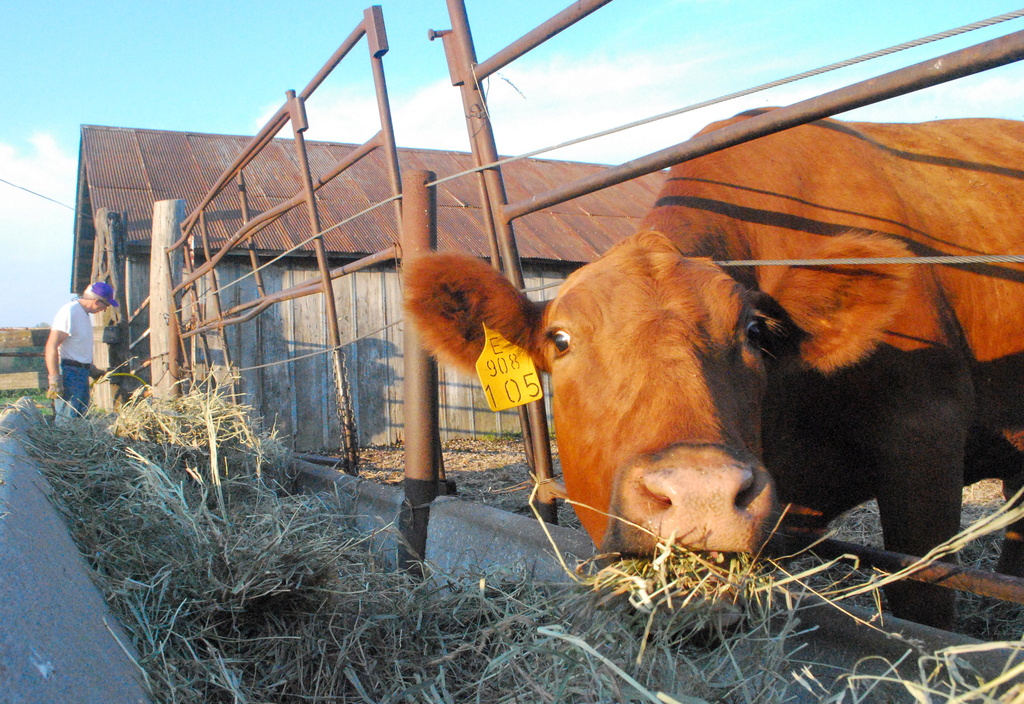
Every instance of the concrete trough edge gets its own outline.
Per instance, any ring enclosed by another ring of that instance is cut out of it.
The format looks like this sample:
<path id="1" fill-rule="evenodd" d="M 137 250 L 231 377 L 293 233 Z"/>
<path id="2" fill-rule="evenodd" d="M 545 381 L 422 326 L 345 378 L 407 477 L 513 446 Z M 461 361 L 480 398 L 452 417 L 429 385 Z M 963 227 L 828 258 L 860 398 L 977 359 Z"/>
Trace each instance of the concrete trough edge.
<path id="1" fill-rule="evenodd" d="M 22 399 L 0 414 L 0 607 L 0 702 L 7 704 L 44 704 L 73 701 L 79 704 L 144 703 L 151 702 L 133 658 L 137 659 L 129 637 L 109 610 L 100 590 L 91 580 L 92 571 L 78 551 L 61 516 L 50 503 L 51 487 L 19 439 L 34 424 L 45 422 L 29 399 Z"/>

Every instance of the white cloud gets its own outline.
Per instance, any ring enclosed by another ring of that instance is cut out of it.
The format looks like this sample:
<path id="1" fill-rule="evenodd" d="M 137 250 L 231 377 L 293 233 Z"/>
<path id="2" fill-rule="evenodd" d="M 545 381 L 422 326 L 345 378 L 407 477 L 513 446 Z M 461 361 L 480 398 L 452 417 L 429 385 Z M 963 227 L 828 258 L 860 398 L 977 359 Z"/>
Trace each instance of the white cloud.
<path id="1" fill-rule="evenodd" d="M 392 119 L 398 146 L 459 151 L 469 151 L 465 122 L 458 105 L 459 94 L 448 82 L 436 82 L 405 96 L 390 96 Z M 310 127 L 306 135 L 306 139 L 359 144 L 370 139 L 381 128 L 376 99 L 372 88 L 346 86 L 342 88 L 323 88 L 307 102 L 306 109 Z M 254 132 L 262 128 L 275 113 L 279 106 L 268 107 L 253 128 Z M 292 137 L 291 128 L 286 126 L 277 136 L 284 138 Z"/>
<path id="2" fill-rule="evenodd" d="M 582 61 L 572 61 L 559 57 L 550 63 L 503 71 L 489 80 L 486 88 L 500 153 L 512 155 L 550 146 L 680 106 L 680 91 L 665 90 L 664 86 L 678 85 L 696 68 L 693 62 L 668 62 L 655 57 L 636 56 L 617 60 L 593 57 Z M 391 109 L 399 146 L 468 151 L 468 139 L 459 90 L 446 81 L 438 81 L 407 95 L 391 95 Z M 376 101 L 373 95 L 350 89 L 324 90 L 307 104 L 310 126 L 308 138 L 361 143 L 378 129 Z M 629 132 L 626 136 L 603 139 L 547 155 L 553 158 L 608 162 L 627 159 L 680 141 L 711 119 L 706 114 L 664 127 Z M 609 86 L 619 86 L 612 93 Z"/>
<path id="3" fill-rule="evenodd" d="M 593 56 L 581 61 L 570 61 L 560 56 L 546 64 L 514 66 L 489 81 L 489 106 L 494 120 L 499 150 L 507 154 L 517 154 L 551 146 L 636 121 L 680 107 L 694 98 L 685 95 L 685 86 L 693 84 L 689 77 L 700 71 L 699 61 L 672 60 L 656 55 L 619 57 Z M 572 159 L 610 163 L 626 160 L 683 140 L 709 120 L 706 113 L 671 120 L 586 142 L 547 154 L 547 158 Z"/>
<path id="4" fill-rule="evenodd" d="M 966 117 L 995 117 L 1024 120 L 1024 66 L 1014 65 L 990 72 L 956 80 L 859 110 L 851 114 L 854 119 L 869 121 L 892 121 L 909 122 Z"/>
<path id="5" fill-rule="evenodd" d="M 33 191 L 69 206 L 74 206 L 77 169 L 75 157 L 62 151 L 53 136 L 37 133 L 30 138 L 27 145 L 0 144 L 0 178 L 16 186 L 0 183 L 0 240 L 5 254 L 0 262 L 0 274 L 9 296 L 18 302 L 14 305 L 8 304 L 0 315 L 0 326 L 27 326 L 50 320 L 57 307 L 68 299 L 73 236 L 74 212 L 28 191 Z"/>

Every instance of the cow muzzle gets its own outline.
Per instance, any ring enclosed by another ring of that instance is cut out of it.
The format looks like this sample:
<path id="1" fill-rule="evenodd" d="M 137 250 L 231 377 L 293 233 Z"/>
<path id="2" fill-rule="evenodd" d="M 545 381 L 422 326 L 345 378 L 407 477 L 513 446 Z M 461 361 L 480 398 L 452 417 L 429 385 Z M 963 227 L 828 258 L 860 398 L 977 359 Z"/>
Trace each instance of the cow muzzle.
<path id="1" fill-rule="evenodd" d="M 722 445 L 676 445 L 660 452 L 635 458 L 620 471 L 613 491 L 609 527 L 602 542 L 604 550 L 632 554 L 650 552 L 659 541 L 670 541 L 694 550 L 733 552 L 758 552 L 767 538 L 775 511 L 772 483 L 766 470 L 753 458 L 738 456 Z"/>

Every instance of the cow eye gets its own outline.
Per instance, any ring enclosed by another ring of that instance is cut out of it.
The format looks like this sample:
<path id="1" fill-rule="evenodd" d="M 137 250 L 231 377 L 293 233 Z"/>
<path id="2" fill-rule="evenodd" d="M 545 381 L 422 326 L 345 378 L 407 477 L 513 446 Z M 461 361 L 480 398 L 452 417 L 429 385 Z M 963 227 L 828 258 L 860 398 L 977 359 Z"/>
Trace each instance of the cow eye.
<path id="1" fill-rule="evenodd" d="M 571 337 L 568 332 L 561 330 L 555 330 L 550 336 L 558 354 L 560 355 L 566 353 L 570 347 Z"/>
<path id="2" fill-rule="evenodd" d="M 759 350 L 763 350 L 764 338 L 764 330 L 762 320 L 758 318 L 753 318 L 748 322 L 745 330 L 747 341 L 750 346 Z"/>

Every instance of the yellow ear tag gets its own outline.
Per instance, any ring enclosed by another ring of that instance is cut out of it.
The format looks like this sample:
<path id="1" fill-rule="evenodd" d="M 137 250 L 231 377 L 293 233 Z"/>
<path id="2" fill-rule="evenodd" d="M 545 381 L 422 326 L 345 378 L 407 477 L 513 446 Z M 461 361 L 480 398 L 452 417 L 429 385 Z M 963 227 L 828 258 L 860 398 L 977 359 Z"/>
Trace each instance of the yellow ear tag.
<path id="1" fill-rule="evenodd" d="M 499 333 L 484 326 L 485 342 L 483 350 L 476 363 L 476 369 L 485 393 L 490 409 L 496 412 L 528 403 L 543 398 L 543 393 L 538 374 L 532 360 L 526 350 L 508 341 Z"/>

